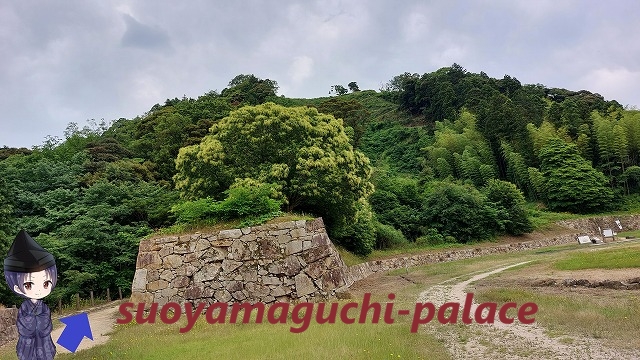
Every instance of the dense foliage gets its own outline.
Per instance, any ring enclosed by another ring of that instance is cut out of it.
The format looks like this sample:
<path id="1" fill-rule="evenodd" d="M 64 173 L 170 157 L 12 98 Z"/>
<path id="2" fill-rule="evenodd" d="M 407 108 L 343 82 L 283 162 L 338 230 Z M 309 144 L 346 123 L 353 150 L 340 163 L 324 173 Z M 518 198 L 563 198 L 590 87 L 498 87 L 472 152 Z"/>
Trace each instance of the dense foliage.
<path id="1" fill-rule="evenodd" d="M 533 230 L 524 202 L 536 202 L 539 207 L 558 211 L 595 212 L 614 208 L 625 196 L 640 193 L 640 111 L 626 109 L 596 93 L 545 87 L 540 84 L 522 84 L 513 76 L 494 79 L 484 73 L 474 74 L 455 64 L 424 75 L 405 73 L 392 78 L 380 91 L 361 90 L 355 82 L 331 87 L 330 98 L 296 99 L 277 96 L 278 82 L 245 74 L 234 77 L 221 92 L 211 91 L 197 98 L 168 99 L 139 117 L 97 123 L 93 121 L 83 128 L 70 123 L 63 140 L 50 137 L 33 149 L 0 148 L 0 252 L 5 252 L 16 233 L 23 228 L 58 258 L 59 286 L 47 301 L 68 300 L 77 292 L 85 297 L 90 289 L 98 295 L 120 287 L 129 292 L 139 240 L 159 228 L 237 218 L 253 224 L 285 211 L 297 211 L 324 217 L 333 241 L 359 254 L 414 242 L 420 244 L 475 241 L 503 234 L 519 235 Z M 8 304 L 19 302 L 5 287 L 0 287 L 0 302 Z"/>
<path id="2" fill-rule="evenodd" d="M 234 111 L 211 128 L 210 132 L 199 144 L 181 148 L 176 161 L 178 172 L 175 177 L 176 186 L 187 199 L 195 199 L 205 197 L 220 198 L 222 194 L 240 179 L 249 179 L 271 185 L 282 193 L 287 211 L 303 211 L 317 214 L 323 217 L 334 237 L 356 253 L 367 253 L 373 248 L 373 240 L 361 231 L 351 232 L 351 226 L 362 225 L 358 221 L 371 222 L 361 214 L 367 206 L 366 197 L 374 190 L 368 180 L 371 172 L 368 159 L 359 151 L 354 151 L 341 123 L 332 116 L 319 113 L 315 108 L 301 107 L 289 108 L 271 103 L 255 106 L 247 106 Z M 349 235 L 350 242 L 343 240 Z"/>

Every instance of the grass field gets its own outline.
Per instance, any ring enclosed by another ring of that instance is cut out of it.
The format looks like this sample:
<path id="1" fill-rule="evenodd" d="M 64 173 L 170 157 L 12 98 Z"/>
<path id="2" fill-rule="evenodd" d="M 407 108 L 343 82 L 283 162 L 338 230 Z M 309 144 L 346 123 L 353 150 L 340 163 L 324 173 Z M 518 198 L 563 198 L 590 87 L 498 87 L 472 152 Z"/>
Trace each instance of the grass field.
<path id="1" fill-rule="evenodd" d="M 379 278 L 365 280 L 351 291 L 352 300 L 339 301 L 358 301 L 366 291 L 372 293 L 373 299 L 381 303 L 387 302 L 387 294 L 396 293 L 395 308 L 413 308 L 418 293 L 432 286 L 453 278 L 464 280 L 474 274 L 509 264 L 527 260 L 532 262 L 508 270 L 473 285 L 477 300 L 501 303 L 512 301 L 518 303 L 535 302 L 539 308 L 535 321 L 547 329 L 549 336 L 560 338 L 568 342 L 575 341 L 573 336 L 584 336 L 617 346 L 640 349 L 640 303 L 637 290 L 620 290 L 533 288 L 514 280 L 560 271 L 586 271 L 596 265 L 598 273 L 621 267 L 630 271 L 639 269 L 640 243 L 632 241 L 625 243 L 597 246 L 566 245 L 515 253 L 510 253 L 393 271 Z M 313 324 L 304 332 L 296 334 L 289 332 L 289 324 L 210 324 L 200 319 L 191 331 L 181 335 L 178 330 L 183 324 L 132 324 L 117 326 L 108 343 L 74 354 L 59 354 L 56 359 L 304 359 L 450 359 L 447 348 L 434 334 L 426 332 L 410 333 L 410 318 L 400 318 L 393 324 Z M 15 359 L 15 350 L 6 346 L 0 350 L 0 359 Z M 474 334 L 469 332 L 462 341 L 473 338 Z"/>

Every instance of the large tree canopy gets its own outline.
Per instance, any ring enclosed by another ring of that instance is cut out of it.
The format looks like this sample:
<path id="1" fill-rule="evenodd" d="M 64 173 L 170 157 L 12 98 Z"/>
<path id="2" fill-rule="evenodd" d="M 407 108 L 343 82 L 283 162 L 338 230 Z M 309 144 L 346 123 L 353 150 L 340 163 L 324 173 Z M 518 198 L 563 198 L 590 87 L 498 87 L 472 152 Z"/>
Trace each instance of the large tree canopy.
<path id="1" fill-rule="evenodd" d="M 605 209 L 610 207 L 613 195 L 606 178 L 602 173 L 594 169 L 589 162 L 580 155 L 576 146 L 559 138 L 555 137 L 549 139 L 540 151 L 541 170 L 542 176 L 542 195 L 546 200 L 547 207 L 555 211 L 568 211 L 578 213 L 586 213 Z"/>
<path id="2" fill-rule="evenodd" d="M 276 184 L 284 196 L 287 209 L 309 212 L 322 216 L 334 234 L 355 235 L 347 229 L 363 219 L 362 212 L 367 212 L 366 198 L 374 189 L 369 180 L 371 169 L 368 159 L 361 152 L 354 150 L 341 122 L 330 115 L 321 114 L 315 108 L 301 107 L 288 108 L 272 103 L 266 103 L 258 106 L 247 106 L 231 112 L 229 116 L 216 123 L 200 144 L 181 148 L 176 161 L 177 174 L 174 178 L 177 187 L 185 198 L 192 199 L 206 197 L 221 199 L 223 193 L 238 179 L 250 178 L 265 183 Z M 353 249 L 361 247 L 354 244 Z"/>

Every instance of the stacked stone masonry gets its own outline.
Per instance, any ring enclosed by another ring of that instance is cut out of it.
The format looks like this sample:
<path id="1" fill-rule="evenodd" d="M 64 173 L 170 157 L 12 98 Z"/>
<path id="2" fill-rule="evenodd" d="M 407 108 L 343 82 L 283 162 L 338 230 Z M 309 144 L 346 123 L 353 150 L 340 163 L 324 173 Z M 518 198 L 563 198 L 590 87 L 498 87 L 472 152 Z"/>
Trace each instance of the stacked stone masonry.
<path id="1" fill-rule="evenodd" d="M 18 308 L 6 308 L 4 309 L 0 309 L 0 346 L 4 346 L 3 345 L 18 338 L 18 334 L 16 324 L 16 320 L 18 312 Z"/>
<path id="2" fill-rule="evenodd" d="M 212 234 L 197 234 L 143 240 L 140 244 L 136 270 L 132 286 L 132 302 L 156 303 L 179 302 L 207 303 L 218 302 L 254 302 L 272 303 L 278 301 L 320 301 L 335 297 L 336 290 L 352 285 L 347 276 L 348 270 L 328 236 L 321 218 L 310 221 L 300 220 L 240 229 L 225 230 Z"/>
<path id="3" fill-rule="evenodd" d="M 583 233 L 595 235 L 598 227 L 613 227 L 615 220 L 620 220 L 625 230 L 640 229 L 640 215 L 612 218 L 581 219 L 559 222 L 562 226 L 575 229 L 576 233 L 539 240 L 473 248 L 458 249 L 373 261 L 346 267 L 326 233 L 323 222 L 320 218 L 308 222 L 303 220 L 243 229 L 224 230 L 214 234 L 196 234 L 144 240 L 140 244 L 137 267 L 132 287 L 132 301 L 148 303 L 185 302 L 258 302 L 271 303 L 277 301 L 320 301 L 335 297 L 336 292 L 345 290 L 352 284 L 373 274 L 433 263 L 459 260 L 488 255 L 534 249 L 543 247 L 577 242 L 577 235 Z"/>
<path id="4" fill-rule="evenodd" d="M 411 256 L 372 261 L 349 267 L 349 278 L 352 283 L 376 273 L 434 263 L 466 259 L 476 257 L 509 252 L 528 250 L 549 246 L 573 243 L 577 243 L 577 236 L 581 234 L 588 234 L 592 236 L 601 236 L 599 229 L 611 228 L 617 231 L 626 231 L 640 229 L 640 215 L 611 216 L 560 221 L 556 223 L 567 228 L 576 230 L 576 233 L 540 240 L 519 242 L 493 246 L 488 246 L 471 249 L 452 250 Z M 615 220 L 619 220 L 623 228 L 622 230 L 617 227 Z"/>

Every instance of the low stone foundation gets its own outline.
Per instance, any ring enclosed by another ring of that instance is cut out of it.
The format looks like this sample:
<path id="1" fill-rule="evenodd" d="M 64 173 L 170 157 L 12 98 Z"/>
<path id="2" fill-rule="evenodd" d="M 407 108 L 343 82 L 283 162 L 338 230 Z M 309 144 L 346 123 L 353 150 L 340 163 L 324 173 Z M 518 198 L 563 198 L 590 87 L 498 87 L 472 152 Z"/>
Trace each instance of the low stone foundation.
<path id="1" fill-rule="evenodd" d="M 624 216 L 607 216 L 591 218 L 575 219 L 559 221 L 556 224 L 569 228 L 574 229 L 586 234 L 602 237 L 602 234 L 600 233 L 598 228 L 603 229 L 611 228 L 616 232 L 619 232 L 640 229 L 640 215 L 626 215 Z M 615 221 L 619 220 L 623 229 L 619 229 Z"/>
<path id="2" fill-rule="evenodd" d="M 549 279 L 537 280 L 532 283 L 532 286 L 550 286 L 573 287 L 601 288 L 619 290 L 636 290 L 640 289 L 640 277 L 634 277 L 636 278 L 631 278 L 624 281 L 614 280 L 604 280 L 600 281 L 596 280 L 580 279 L 565 279 L 561 280 L 557 279 Z"/>
<path id="3" fill-rule="evenodd" d="M 18 310 L 17 308 L 6 308 L 4 309 L 0 309 L 0 346 L 2 346 L 9 342 L 13 341 L 18 339 L 18 333 L 16 325 Z"/>
<path id="4" fill-rule="evenodd" d="M 328 236 L 322 218 L 311 221 L 300 220 L 240 229 L 225 230 L 212 234 L 196 234 L 144 240 L 140 243 L 135 276 L 133 281 L 131 301 L 135 303 L 200 302 L 208 303 L 217 302 L 254 302 L 271 303 L 278 301 L 320 301 L 335 297 L 335 290 L 352 285 L 346 275 L 348 270 Z"/>
<path id="5" fill-rule="evenodd" d="M 434 263 L 447 262 L 495 254 L 505 253 L 535 249 L 543 247 L 573 243 L 577 243 L 576 234 L 578 233 L 560 236 L 548 239 L 481 247 L 470 249 L 456 249 L 433 253 L 371 261 L 349 267 L 349 273 L 350 281 L 353 282 L 360 280 L 377 273 L 423 265 Z"/>

